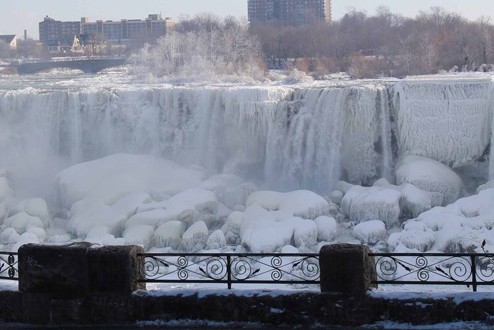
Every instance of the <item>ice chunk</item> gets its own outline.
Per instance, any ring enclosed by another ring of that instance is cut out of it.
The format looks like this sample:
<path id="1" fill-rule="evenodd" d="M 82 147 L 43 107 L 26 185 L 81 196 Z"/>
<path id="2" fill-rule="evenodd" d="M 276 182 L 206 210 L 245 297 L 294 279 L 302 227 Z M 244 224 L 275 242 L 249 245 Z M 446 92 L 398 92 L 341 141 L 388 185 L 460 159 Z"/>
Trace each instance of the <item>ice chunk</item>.
<path id="1" fill-rule="evenodd" d="M 362 242 L 362 244 L 373 245 L 382 240 L 387 236 L 386 228 L 384 222 L 377 220 L 371 220 L 358 224 L 353 228 L 353 232 L 354 236 Z"/>
<path id="2" fill-rule="evenodd" d="M 17 241 L 13 246 L 11 250 L 13 251 L 11 252 L 17 252 L 19 248 L 23 245 L 28 244 L 32 244 L 30 243 L 36 244 L 40 243 L 39 239 L 38 238 L 35 234 L 26 232 L 19 236 L 18 240 Z"/>
<path id="3" fill-rule="evenodd" d="M 251 206 L 256 205 L 262 207 L 267 210 L 275 211 L 279 210 L 291 214 L 295 217 L 300 217 L 306 219 L 314 219 L 322 215 L 329 215 L 329 204 L 323 197 L 313 192 L 304 190 L 300 190 L 286 193 L 282 193 L 271 191 L 258 191 L 251 194 L 248 199 L 246 205 Z"/>
<path id="4" fill-rule="evenodd" d="M 131 217 L 126 221 L 125 226 L 128 227 L 135 225 L 149 225 L 155 227 L 161 222 L 165 221 L 166 213 L 164 209 L 159 208 L 148 211 L 140 212 L 136 214 Z"/>
<path id="5" fill-rule="evenodd" d="M 217 214 L 219 205 L 215 194 L 211 191 L 200 188 L 191 188 L 177 194 L 172 197 L 160 202 L 143 204 L 139 209 L 140 212 L 159 208 L 164 210 L 162 221 L 163 222 L 178 220 L 190 225 L 198 220 L 201 214 Z"/>
<path id="6" fill-rule="evenodd" d="M 408 218 L 416 218 L 420 214 L 430 209 L 434 206 L 439 206 L 433 204 L 434 200 L 433 193 L 427 192 L 407 183 L 400 186 L 400 190 L 402 194 L 402 198 L 400 204 L 402 211 L 402 216 Z"/>
<path id="7" fill-rule="evenodd" d="M 186 229 L 186 225 L 179 221 L 171 221 L 164 223 L 157 228 L 154 233 L 154 245 L 159 248 L 166 247 L 170 247 L 175 250 L 179 248 L 183 235 Z"/>
<path id="8" fill-rule="evenodd" d="M 218 250 L 224 248 L 226 245 L 226 239 L 224 233 L 220 230 L 215 230 L 209 237 L 207 241 L 207 249 L 210 250 Z"/>
<path id="9" fill-rule="evenodd" d="M 240 235 L 242 244 L 248 247 L 253 253 L 272 253 L 284 246 L 292 243 L 295 228 L 294 221 L 298 221 L 289 214 L 280 211 L 272 212 L 258 206 L 252 206 L 247 208 L 243 215 L 243 220 L 241 226 Z"/>
<path id="10" fill-rule="evenodd" d="M 149 225 L 134 225 L 136 226 L 127 227 L 123 233 L 123 237 L 126 243 L 132 245 L 142 245 L 146 251 L 150 247 L 154 232 L 154 227 Z"/>
<path id="11" fill-rule="evenodd" d="M 336 238 L 337 234 L 337 223 L 335 219 L 330 217 L 325 216 L 321 216 L 317 218 L 316 217 L 315 222 L 317 227 L 318 235 L 317 237 L 318 241 L 322 241 L 329 242 L 333 241 Z"/>
<path id="12" fill-rule="evenodd" d="M 188 228 L 185 232 L 182 237 L 182 247 L 185 251 L 190 252 L 196 252 L 201 250 L 205 248 L 208 238 L 208 229 L 206 223 L 202 221 L 198 221 Z"/>
<path id="13" fill-rule="evenodd" d="M 6 245 L 16 243 L 20 236 L 14 228 L 8 227 L 1 232 L 0 237 L 0 243 Z"/>
<path id="14" fill-rule="evenodd" d="M 235 211 L 230 214 L 227 218 L 226 222 L 224 226 L 225 237 L 226 237 L 228 243 L 233 245 L 237 245 L 241 243 L 240 234 L 241 226 L 243 219 L 243 212 Z"/>
<path id="15" fill-rule="evenodd" d="M 47 234 L 43 228 L 37 227 L 28 227 L 26 233 L 31 233 L 37 236 L 39 242 L 43 242 L 46 239 L 47 235 Z"/>
<path id="16" fill-rule="evenodd" d="M 92 196 L 104 203 L 111 204 L 132 192 L 146 192 L 157 198 L 164 195 L 175 194 L 187 188 L 198 185 L 202 180 L 202 173 L 184 168 L 170 161 L 150 156 L 123 154 L 116 154 L 99 159 L 79 164 L 71 167 L 61 172 L 58 177 L 59 195 L 65 206 L 70 206 L 79 200 Z"/>
<path id="17" fill-rule="evenodd" d="M 24 211 L 28 214 L 32 216 L 40 218 L 44 222 L 45 226 L 49 226 L 51 219 L 46 201 L 40 198 L 33 198 L 28 200 L 27 200 L 24 205 Z"/>
<path id="18" fill-rule="evenodd" d="M 425 191 L 441 193 L 445 197 L 444 204 L 450 204 L 457 200 L 463 193 L 463 184 L 462 180 L 455 172 L 445 165 L 434 160 L 418 156 L 413 156 L 409 155 L 404 157 L 399 163 L 397 167 L 396 176 L 398 184 L 409 183 Z"/>
<path id="19" fill-rule="evenodd" d="M 400 201 L 402 194 L 396 189 L 392 187 L 368 187 L 354 186 L 346 193 L 342 201 L 341 208 L 343 213 L 347 215 L 350 219 L 352 221 L 360 222 L 379 219 L 386 223 L 387 228 L 391 227 L 398 222 L 400 211 Z"/>
<path id="20" fill-rule="evenodd" d="M 24 212 L 20 212 L 6 219 L 4 226 L 14 228 L 20 235 L 26 232 L 27 228 L 31 227 L 35 227 L 44 228 L 44 224 L 42 220 L 37 217 L 31 216 Z"/>
<path id="21" fill-rule="evenodd" d="M 306 248 L 315 246 L 317 243 L 318 234 L 317 227 L 316 223 L 312 220 L 306 220 L 297 218 L 293 218 L 295 219 L 294 224 L 295 224 L 294 229 L 294 236 L 293 238 L 295 246 L 301 249 L 306 249 Z"/>

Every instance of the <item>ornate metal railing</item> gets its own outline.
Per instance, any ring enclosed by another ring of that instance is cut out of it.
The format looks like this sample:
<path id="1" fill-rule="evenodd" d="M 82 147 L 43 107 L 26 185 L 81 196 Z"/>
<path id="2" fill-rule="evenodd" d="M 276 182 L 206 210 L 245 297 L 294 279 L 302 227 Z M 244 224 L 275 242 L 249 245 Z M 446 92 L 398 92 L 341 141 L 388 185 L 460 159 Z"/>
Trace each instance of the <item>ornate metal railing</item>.
<path id="1" fill-rule="evenodd" d="M 490 253 L 478 254 L 410 253 L 374 253 L 370 255 L 375 257 L 376 263 L 377 279 L 376 284 L 410 284 L 433 285 L 464 285 L 477 291 L 478 286 L 483 286 L 494 285 L 494 254 Z"/>
<path id="2" fill-rule="evenodd" d="M 147 253 L 138 255 L 144 259 L 145 271 L 145 278 L 140 279 L 139 282 L 158 283 L 226 283 L 229 290 L 233 284 L 320 284 L 319 254 L 195 254 L 169 254 Z"/>
<path id="3" fill-rule="evenodd" d="M 0 252 L 0 279 L 7 280 L 14 280 L 18 281 L 18 254 L 16 253 L 4 252 Z"/>

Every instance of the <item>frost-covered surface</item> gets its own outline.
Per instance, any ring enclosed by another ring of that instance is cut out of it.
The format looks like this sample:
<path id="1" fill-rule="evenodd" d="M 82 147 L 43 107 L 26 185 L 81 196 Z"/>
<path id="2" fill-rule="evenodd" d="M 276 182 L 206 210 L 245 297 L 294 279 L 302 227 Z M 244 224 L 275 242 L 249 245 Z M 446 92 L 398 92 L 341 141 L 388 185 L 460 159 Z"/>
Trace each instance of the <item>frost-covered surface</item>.
<path id="1" fill-rule="evenodd" d="M 478 248 L 484 239 L 489 250 L 494 248 L 492 216 L 492 183 L 488 183 L 489 155 L 488 146 L 492 136 L 491 80 L 485 75 L 461 75 L 409 78 L 402 81 L 313 81 L 295 72 L 288 79 L 262 83 L 199 83 L 175 85 L 133 80 L 117 72 L 85 77 L 67 73 L 21 77 L 0 77 L 0 242 L 5 250 L 15 250 L 22 244 L 32 242 L 61 243 L 84 239 L 99 244 L 139 244 L 153 251 L 196 251 L 201 250 L 257 252 L 316 251 L 323 245 L 336 242 L 367 243 L 376 251 L 458 251 Z"/>

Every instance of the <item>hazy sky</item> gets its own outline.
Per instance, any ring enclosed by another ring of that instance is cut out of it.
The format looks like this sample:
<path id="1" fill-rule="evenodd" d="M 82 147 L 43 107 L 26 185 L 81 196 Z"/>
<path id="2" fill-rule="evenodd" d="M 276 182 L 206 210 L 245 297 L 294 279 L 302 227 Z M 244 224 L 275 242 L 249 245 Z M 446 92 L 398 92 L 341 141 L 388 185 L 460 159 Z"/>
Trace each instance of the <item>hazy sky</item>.
<path id="1" fill-rule="evenodd" d="M 88 17 L 93 21 L 99 19 L 144 18 L 151 13 L 160 13 L 164 16 L 178 18 L 181 14 L 192 15 L 203 12 L 213 12 L 220 16 L 232 15 L 238 17 L 247 16 L 247 0 L 0 0 L 0 34 L 17 34 L 22 37 L 24 29 L 28 29 L 28 35 L 33 38 L 38 39 L 38 23 L 47 15 L 58 20 L 78 20 L 82 17 Z M 421 10 L 426 10 L 432 6 L 440 6 L 450 11 L 455 11 L 471 19 L 476 19 L 482 16 L 494 15 L 494 0 L 358 0 L 333 0 L 333 18 L 340 18 L 344 13 L 353 8 L 363 10 L 372 15 L 377 6 L 387 6 L 394 12 L 409 16 L 414 16 Z"/>

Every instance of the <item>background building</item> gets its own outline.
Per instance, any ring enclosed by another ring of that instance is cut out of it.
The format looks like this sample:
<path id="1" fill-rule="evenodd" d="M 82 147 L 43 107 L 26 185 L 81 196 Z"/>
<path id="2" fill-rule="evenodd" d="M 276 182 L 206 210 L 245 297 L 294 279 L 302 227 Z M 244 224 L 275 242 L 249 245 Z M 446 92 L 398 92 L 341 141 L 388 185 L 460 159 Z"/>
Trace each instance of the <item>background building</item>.
<path id="1" fill-rule="evenodd" d="M 16 35 L 0 35 L 0 43 L 4 43 L 10 50 L 16 50 L 17 48 L 17 42 Z"/>
<path id="2" fill-rule="evenodd" d="M 115 45 L 126 45 L 137 42 L 142 43 L 153 40 L 166 34 L 169 29 L 173 28 L 174 22 L 169 18 L 164 19 L 158 14 L 151 14 L 145 19 L 138 19 L 114 21 L 108 20 L 107 21 L 99 20 L 92 22 L 87 18 L 83 17 L 79 22 L 66 22 L 58 21 L 46 16 L 43 21 L 39 23 L 39 29 L 40 41 L 44 44 L 51 50 L 69 49 L 73 48 L 75 37 L 80 44 L 100 42 Z"/>
<path id="3" fill-rule="evenodd" d="M 331 0 L 248 0 L 248 17 L 251 25 L 267 24 L 271 24 L 283 26 L 298 26 L 312 24 L 319 22 L 331 22 Z"/>

